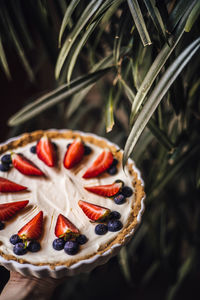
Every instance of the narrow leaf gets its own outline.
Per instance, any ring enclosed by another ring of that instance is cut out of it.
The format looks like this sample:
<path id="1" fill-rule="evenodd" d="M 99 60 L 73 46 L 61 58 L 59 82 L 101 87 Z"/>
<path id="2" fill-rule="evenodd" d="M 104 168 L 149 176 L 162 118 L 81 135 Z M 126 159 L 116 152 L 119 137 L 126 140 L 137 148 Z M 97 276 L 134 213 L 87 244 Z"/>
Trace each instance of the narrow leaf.
<path id="1" fill-rule="evenodd" d="M 95 84 L 96 83 L 92 83 L 92 84 L 88 86 L 82 90 L 78 93 L 74 95 L 68 108 L 67 113 L 67 117 L 71 117 L 71 116 L 80 105 L 83 100 L 88 93 Z M 107 68 L 113 66 L 113 57 L 112 53 L 94 65 L 90 72 L 90 73 L 94 72 L 103 68 Z M 120 55 L 124 55 L 130 50 L 126 48 L 121 48 Z"/>
<path id="2" fill-rule="evenodd" d="M 105 114 L 106 118 L 106 131 L 107 133 L 111 131 L 112 131 L 112 129 L 114 125 L 114 119 L 113 106 L 114 102 L 113 93 L 113 88 L 111 88 L 109 94 L 108 101 L 107 101 Z"/>
<path id="3" fill-rule="evenodd" d="M 133 104 L 134 98 L 135 100 L 135 95 L 133 91 L 124 80 L 120 77 L 119 79 L 123 86 L 126 94 L 131 104 L 132 102 Z"/>
<path id="4" fill-rule="evenodd" d="M 101 70 L 88 75 L 86 75 L 74 80 L 70 84 L 65 84 L 60 87 L 41 97 L 32 103 L 26 106 L 21 110 L 9 119 L 8 123 L 10 126 L 14 126 L 22 123 L 34 117 L 39 114 L 43 111 L 59 103 L 69 97 L 73 95 L 94 82 L 98 80 L 110 70 L 112 68 L 107 68 L 102 70 Z"/>
<path id="5" fill-rule="evenodd" d="M 6 75 L 9 80 L 11 79 L 11 76 L 9 68 L 7 61 L 6 55 L 4 50 L 1 38 L 0 36 L 0 61 L 2 65 L 4 71 Z"/>
<path id="6" fill-rule="evenodd" d="M 137 0 L 127 0 L 129 8 L 136 26 L 141 39 L 144 46 L 151 45 L 152 43 L 143 18 L 139 5 Z"/>
<path id="7" fill-rule="evenodd" d="M 200 1 L 197 1 L 196 5 L 193 8 L 189 16 L 185 26 L 185 31 L 188 32 L 190 31 L 193 25 L 198 18 L 198 17 L 200 14 Z"/>
<path id="8" fill-rule="evenodd" d="M 147 101 L 141 111 L 130 133 L 125 146 L 123 160 L 124 167 L 128 158 L 132 152 L 135 145 L 141 134 L 158 105 L 172 84 L 180 73 L 200 47 L 200 38 L 198 38 L 183 51 L 179 56 L 166 71 L 159 81 L 149 97 Z"/>
<path id="9" fill-rule="evenodd" d="M 178 271 L 178 277 L 176 282 L 169 290 L 166 298 L 167 300 L 171 300 L 175 299 L 175 297 L 180 286 L 183 281 L 186 277 L 187 276 L 191 273 L 192 268 L 194 267 L 195 261 L 197 258 L 196 249 L 192 249 L 190 255 L 188 256 L 180 267 Z"/>
<path id="10" fill-rule="evenodd" d="M 76 7 L 80 1 L 81 0 L 72 0 L 67 8 L 67 9 L 64 16 L 61 26 L 61 28 L 59 34 L 59 47 L 61 46 L 61 42 L 63 34 L 70 20 L 72 14 Z"/>
<path id="11" fill-rule="evenodd" d="M 33 82 L 35 79 L 34 74 L 27 58 L 22 45 L 19 38 L 17 33 L 15 29 L 14 28 L 12 21 L 6 9 L 2 10 L 4 11 L 0 10 L 0 13 L 1 17 L 5 18 L 6 23 L 9 31 L 17 53 L 31 82 Z"/>
<path id="12" fill-rule="evenodd" d="M 185 14 L 176 30 L 174 34 L 174 36 L 169 39 L 170 47 L 166 42 L 162 49 L 157 56 L 149 70 L 146 75 L 137 93 L 131 109 L 131 115 L 130 119 L 132 124 L 134 119 L 149 91 L 156 78 L 160 72 L 162 68 L 172 52 L 175 48 L 182 36 L 184 32 L 184 26 L 190 12 L 190 10 L 188 10 Z"/>
<path id="13" fill-rule="evenodd" d="M 60 75 L 61 70 L 68 54 L 73 44 L 80 33 L 81 31 L 87 23 L 88 21 L 91 17 L 96 11 L 101 4 L 102 2 L 102 0 L 97 0 L 99 1 L 93 0 L 92 0 L 83 12 L 76 25 L 69 36 L 67 37 L 65 42 L 62 47 L 58 57 L 57 64 L 56 62 L 55 75 L 56 79 L 58 79 Z"/>
<path id="14" fill-rule="evenodd" d="M 127 282 L 131 282 L 131 275 L 128 259 L 128 255 L 126 247 L 123 247 L 120 252 L 119 255 L 119 263 L 124 276 L 127 281 Z"/>
<path id="15" fill-rule="evenodd" d="M 188 11 L 190 12 L 193 8 L 197 0 L 179 0 L 176 5 L 169 17 L 169 31 L 172 32 L 178 24 L 179 22 L 182 18 Z"/>
<path id="16" fill-rule="evenodd" d="M 157 30 L 164 39 L 167 40 L 166 31 L 164 26 L 163 21 L 159 12 L 158 8 L 156 6 L 155 0 L 143 0 L 147 8 L 153 22 Z"/>
<path id="17" fill-rule="evenodd" d="M 81 50 L 96 27 L 100 21 L 100 18 L 99 21 L 96 22 L 92 24 L 91 25 L 89 28 L 87 28 L 84 34 L 81 39 L 77 45 L 73 54 L 70 60 L 69 66 L 67 72 L 67 82 L 70 82 L 71 77 L 76 61 Z"/>
<path id="18" fill-rule="evenodd" d="M 113 53 L 115 63 L 116 67 L 119 61 L 120 53 L 120 51 L 121 43 L 124 35 L 126 34 L 127 28 L 127 23 L 129 19 L 127 17 L 127 12 L 125 11 L 123 11 L 121 17 L 120 16 L 120 21 L 118 26 L 118 30 L 116 34 L 114 42 Z"/>

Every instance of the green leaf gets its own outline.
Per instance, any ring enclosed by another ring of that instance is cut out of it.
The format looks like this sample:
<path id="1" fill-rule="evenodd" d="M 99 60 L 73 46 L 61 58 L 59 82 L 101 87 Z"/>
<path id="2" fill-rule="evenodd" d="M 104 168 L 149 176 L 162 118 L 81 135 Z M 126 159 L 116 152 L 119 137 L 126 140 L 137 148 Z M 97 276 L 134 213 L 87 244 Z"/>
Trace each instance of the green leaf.
<path id="1" fill-rule="evenodd" d="M 130 103 L 134 103 L 133 102 L 135 98 L 135 95 L 133 91 L 124 80 L 120 77 L 119 78 L 119 79 L 123 86 L 125 91 L 126 95 L 128 98 L 130 102 Z"/>
<path id="2" fill-rule="evenodd" d="M 75 95 L 73 97 L 67 111 L 67 116 L 68 118 L 71 117 L 71 116 L 80 105 L 83 100 L 88 93 L 95 84 L 96 83 L 92 83 L 92 84 L 85 88 Z M 113 66 L 114 62 L 113 61 L 113 57 L 112 53 L 94 65 L 90 72 L 94 72 L 103 68 L 105 68 Z M 129 48 L 122 47 L 120 52 L 120 56 L 125 55 L 129 50 Z"/>
<path id="3" fill-rule="evenodd" d="M 34 44 L 33 39 L 32 41 L 31 35 L 28 28 L 27 23 L 25 19 L 22 7 L 22 5 L 21 1 L 17 0 L 15 0 L 15 5 L 13 6 L 11 5 L 12 10 L 15 16 L 16 21 L 17 19 L 17 24 L 19 27 L 20 37 L 23 38 L 24 45 L 25 45 L 30 49 L 32 49 Z"/>
<path id="4" fill-rule="evenodd" d="M 0 36 L 0 61 L 2 65 L 4 71 L 6 75 L 9 80 L 11 79 L 11 76 L 8 64 L 6 57 L 6 56 L 3 46 L 2 41 Z"/>
<path id="5" fill-rule="evenodd" d="M 189 11 L 191 11 L 194 6 L 196 2 L 196 0 L 179 0 L 176 5 L 169 17 L 169 31 L 172 32 L 175 28 L 184 15 Z"/>
<path id="6" fill-rule="evenodd" d="M 185 31 L 188 32 L 189 32 L 200 14 L 200 1 L 197 1 L 196 5 L 193 8 L 189 16 L 185 26 Z"/>
<path id="7" fill-rule="evenodd" d="M 115 63 L 116 67 L 119 61 L 120 55 L 120 51 L 122 40 L 124 36 L 125 34 L 126 36 L 127 27 L 127 23 L 129 19 L 128 19 L 126 10 L 124 10 L 121 15 L 119 25 L 118 23 L 118 28 L 117 32 L 115 36 L 114 42 L 113 53 Z"/>
<path id="8" fill-rule="evenodd" d="M 62 22 L 59 34 L 59 40 L 58 38 L 59 47 L 61 46 L 61 42 L 63 34 L 70 20 L 72 14 L 76 7 L 80 1 L 81 0 L 72 0 L 67 8 L 67 10 L 66 11 L 63 19 Z"/>
<path id="9" fill-rule="evenodd" d="M 170 47 L 167 42 L 165 44 L 157 56 L 149 70 L 146 75 L 137 93 L 134 101 L 132 105 L 130 121 L 132 125 L 132 123 L 142 104 L 154 82 L 156 78 L 160 72 L 162 68 L 181 38 L 184 32 L 185 23 L 191 10 L 188 10 L 182 18 L 173 36 L 169 39 Z"/>
<path id="10" fill-rule="evenodd" d="M 165 132 L 160 129 L 157 125 L 153 119 L 151 119 L 150 121 L 149 119 L 148 127 L 151 131 L 153 134 L 157 139 L 161 145 L 165 147 L 168 151 L 173 151 L 174 147 L 173 143 L 170 141 Z"/>
<path id="11" fill-rule="evenodd" d="M 13 23 L 7 11 L 7 9 L 1 9 L 0 12 L 0 17 L 4 19 L 9 32 L 10 32 L 11 37 L 16 51 L 21 61 L 28 76 L 30 81 L 33 82 L 35 81 L 35 77 L 31 67 L 27 58 L 25 52 L 18 35 L 13 25 Z"/>
<path id="12" fill-rule="evenodd" d="M 150 95 L 147 101 L 139 114 L 135 123 L 131 130 L 125 146 L 123 160 L 123 166 L 125 166 L 128 158 L 132 152 L 135 145 L 141 134 L 158 105 L 172 84 L 180 73 L 200 47 L 200 38 L 198 38 L 183 51 L 166 71 L 159 81 L 158 83 Z"/>
<path id="13" fill-rule="evenodd" d="M 151 45 L 152 43 L 143 18 L 139 5 L 137 0 L 127 0 L 129 8 L 136 26 L 141 39 L 144 46 Z"/>
<path id="14" fill-rule="evenodd" d="M 167 40 L 166 31 L 159 11 L 157 7 L 156 6 L 155 0 L 143 0 L 147 8 L 153 22 L 157 30 L 164 39 Z"/>
<path id="15" fill-rule="evenodd" d="M 191 273 L 191 271 L 195 264 L 195 259 L 196 261 L 197 257 L 196 249 L 192 249 L 190 255 L 188 256 L 180 267 L 178 271 L 178 277 L 176 282 L 169 290 L 167 295 L 166 300 L 171 300 L 175 299 L 175 297 L 180 286 L 183 281 L 186 277 L 187 276 Z"/>
<path id="16" fill-rule="evenodd" d="M 128 255 L 126 247 L 124 247 L 120 250 L 119 255 L 119 264 L 123 273 L 124 276 L 127 281 L 127 282 L 131 282 L 131 275 L 128 259 Z"/>
<path id="17" fill-rule="evenodd" d="M 90 85 L 98 80 L 103 76 L 109 71 L 111 70 L 111 68 L 107 68 L 87 75 L 85 75 L 72 81 L 70 84 L 65 84 L 41 97 L 32 103 L 26 106 L 21 110 L 9 119 L 8 123 L 11 127 L 12 126 L 18 125 L 34 117 L 39 114 L 43 111 L 61 102 L 62 101 L 78 92 L 84 88 Z"/>
<path id="18" fill-rule="evenodd" d="M 198 164 L 196 174 L 196 185 L 199 190 L 200 187 L 200 164 Z"/>
<path id="19" fill-rule="evenodd" d="M 112 131 L 112 129 L 114 125 L 114 117 L 113 108 L 114 102 L 113 93 L 114 89 L 112 88 L 111 87 L 109 94 L 108 101 L 107 101 L 105 114 L 106 120 L 106 131 L 107 133 L 111 131 Z"/>
<path id="20" fill-rule="evenodd" d="M 98 21 L 90 25 L 90 27 L 86 29 L 86 30 L 80 41 L 78 43 L 72 56 L 70 60 L 69 66 L 67 72 L 67 82 L 70 82 L 71 77 L 76 61 L 81 50 L 96 27 L 100 21 L 100 18 Z"/>
<path id="21" fill-rule="evenodd" d="M 102 18 L 108 10 L 110 7 L 110 6 L 114 5 L 115 2 L 119 2 L 119 0 L 104 0 L 104 1 L 101 6 L 91 19 L 89 23 L 89 27 L 93 22 L 95 22 L 100 18 Z M 120 0 L 121 3 L 124 0 Z"/>
<path id="22" fill-rule="evenodd" d="M 58 79 L 60 75 L 61 70 L 71 48 L 76 39 L 82 30 L 89 20 L 99 7 L 101 5 L 102 1 L 103 0 L 91 0 L 89 4 L 85 9 L 81 15 L 78 21 L 72 31 L 66 39 L 62 47 L 58 57 L 57 64 L 56 62 L 55 75 L 56 79 Z"/>

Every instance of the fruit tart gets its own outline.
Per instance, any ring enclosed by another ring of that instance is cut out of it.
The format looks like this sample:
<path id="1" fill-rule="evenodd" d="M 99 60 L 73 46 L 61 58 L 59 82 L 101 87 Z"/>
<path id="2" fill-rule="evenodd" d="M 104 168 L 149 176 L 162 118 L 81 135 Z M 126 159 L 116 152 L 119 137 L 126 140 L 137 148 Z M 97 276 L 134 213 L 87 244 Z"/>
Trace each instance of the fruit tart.
<path id="1" fill-rule="evenodd" d="M 82 272 L 89 271 L 100 264 L 105 263 L 111 256 L 116 254 L 121 248 L 132 236 L 141 219 L 144 208 L 144 186 L 140 174 L 133 161 L 129 159 L 124 169 L 122 167 L 122 161 L 123 151 L 116 145 L 103 138 L 93 134 L 67 130 L 43 130 L 25 134 L 9 140 L 0 146 L 0 263 L 10 270 L 15 270 L 24 275 L 29 275 L 39 277 L 51 276 L 56 278 L 67 275 L 72 275 Z"/>

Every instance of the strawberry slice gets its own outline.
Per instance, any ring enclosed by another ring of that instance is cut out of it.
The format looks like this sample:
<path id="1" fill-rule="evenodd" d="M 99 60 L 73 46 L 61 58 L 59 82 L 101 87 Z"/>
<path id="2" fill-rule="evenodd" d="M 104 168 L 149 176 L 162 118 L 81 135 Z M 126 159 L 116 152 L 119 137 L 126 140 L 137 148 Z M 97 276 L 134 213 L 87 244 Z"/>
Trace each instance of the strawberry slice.
<path id="1" fill-rule="evenodd" d="M 41 211 L 34 217 L 25 225 L 18 231 L 18 235 L 21 239 L 26 240 L 34 239 L 35 240 L 39 239 L 42 233 L 43 221 L 43 212 Z"/>
<path id="2" fill-rule="evenodd" d="M 79 200 L 78 204 L 85 214 L 89 219 L 95 222 L 100 222 L 104 220 L 110 213 L 110 209 L 97 205 L 90 203 L 85 201 Z"/>
<path id="3" fill-rule="evenodd" d="M 29 201 L 27 200 L 23 201 L 20 201 L 8 203 L 0 204 L 0 221 L 6 221 L 13 217 L 16 213 L 27 205 Z"/>
<path id="4" fill-rule="evenodd" d="M 66 237 L 70 234 L 75 235 L 75 236 L 80 234 L 79 230 L 77 229 L 75 225 L 70 222 L 66 217 L 61 214 L 59 214 L 57 220 L 55 228 L 55 235 L 60 238 L 62 237 Z"/>
<path id="5" fill-rule="evenodd" d="M 56 153 L 55 148 L 53 144 L 50 139 L 46 136 L 43 136 L 39 141 L 37 144 L 36 148 L 36 152 L 39 159 L 43 161 L 46 165 L 50 167 L 54 167 L 55 166 L 56 158 Z"/>
<path id="6" fill-rule="evenodd" d="M 97 176 L 107 170 L 111 165 L 113 161 L 113 155 L 111 151 L 108 149 L 106 149 L 101 152 L 101 153 L 96 159 L 93 163 L 86 171 L 83 176 L 83 178 L 87 179 L 88 178 L 92 178 Z"/>
<path id="7" fill-rule="evenodd" d="M 30 175 L 41 176 L 45 174 L 31 161 L 21 154 L 18 154 L 14 153 L 10 156 L 12 157 L 12 162 L 14 167 L 20 172 L 25 175 Z"/>
<path id="8" fill-rule="evenodd" d="M 21 185 L 7 179 L 2 177 L 0 177 L 0 192 L 6 193 L 9 192 L 16 192 L 20 191 L 25 190 L 28 188 L 26 187 Z"/>
<path id="9" fill-rule="evenodd" d="M 65 167 L 65 168 L 69 169 L 73 167 L 80 162 L 84 155 L 84 145 L 81 139 L 79 137 L 77 138 L 76 138 L 68 148 L 65 154 L 63 163 Z"/>
<path id="10" fill-rule="evenodd" d="M 105 185 L 93 186 L 85 186 L 84 188 L 88 191 L 93 193 L 96 194 L 107 197 L 111 197 L 115 195 L 119 192 L 123 185 L 123 182 L 121 181 L 119 182 L 115 182 L 112 184 Z"/>

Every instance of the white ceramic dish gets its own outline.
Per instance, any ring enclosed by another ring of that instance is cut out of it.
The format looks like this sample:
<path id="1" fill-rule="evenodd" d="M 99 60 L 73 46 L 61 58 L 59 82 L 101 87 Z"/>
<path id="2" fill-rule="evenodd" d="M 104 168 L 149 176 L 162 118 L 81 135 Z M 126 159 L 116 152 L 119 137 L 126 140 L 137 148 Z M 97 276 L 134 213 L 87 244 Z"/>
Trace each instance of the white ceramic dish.
<path id="1" fill-rule="evenodd" d="M 27 263 L 20 263 L 16 261 L 12 260 L 7 260 L 0 256 L 0 264 L 10 271 L 15 271 L 25 276 L 33 276 L 39 278 L 49 277 L 56 278 L 60 278 L 66 276 L 73 276 L 80 273 L 89 272 L 98 266 L 104 264 L 112 257 L 119 253 L 120 249 L 132 238 L 134 233 L 141 221 L 143 212 L 145 208 L 144 204 L 145 196 L 141 199 L 141 207 L 139 212 L 137 216 L 137 226 L 125 236 L 123 242 L 120 244 L 114 244 L 111 248 L 100 255 L 98 254 L 90 258 L 82 260 L 74 264 L 69 267 L 63 266 L 56 266 L 53 270 L 47 265 L 40 266 L 34 265 Z M 133 167 L 138 176 L 138 178 L 141 182 L 141 185 L 144 186 L 144 183 L 141 177 L 140 171 L 134 165 Z M 16 139 L 20 138 L 20 136 L 7 140 L 4 144 L 8 143 Z M 95 137 L 96 138 L 102 138 L 90 133 L 85 133 Z M 113 143 L 109 142 L 112 145 L 119 147 Z M 129 160 L 130 163 L 133 162 L 130 158 Z M 82 131 L 77 133 L 79 133 L 83 135 Z M 54 131 L 56 129 L 51 129 Z"/>

